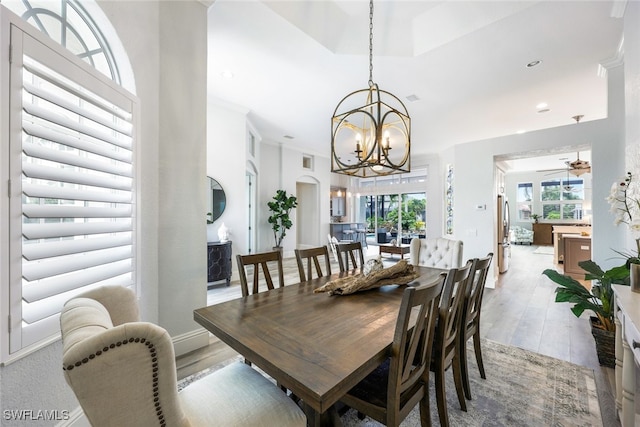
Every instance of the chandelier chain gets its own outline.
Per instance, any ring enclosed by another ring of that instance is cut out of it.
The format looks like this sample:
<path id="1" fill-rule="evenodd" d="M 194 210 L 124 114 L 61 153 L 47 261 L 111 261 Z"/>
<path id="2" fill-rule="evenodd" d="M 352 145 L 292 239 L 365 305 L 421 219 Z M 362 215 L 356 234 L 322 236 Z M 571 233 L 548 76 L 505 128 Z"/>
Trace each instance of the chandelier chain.
<path id="1" fill-rule="evenodd" d="M 374 85 L 373 78 L 373 21 L 373 0 L 370 0 L 370 7 L 369 22 L 370 20 L 369 29 L 369 81 L 368 83 L 370 87 Z"/>

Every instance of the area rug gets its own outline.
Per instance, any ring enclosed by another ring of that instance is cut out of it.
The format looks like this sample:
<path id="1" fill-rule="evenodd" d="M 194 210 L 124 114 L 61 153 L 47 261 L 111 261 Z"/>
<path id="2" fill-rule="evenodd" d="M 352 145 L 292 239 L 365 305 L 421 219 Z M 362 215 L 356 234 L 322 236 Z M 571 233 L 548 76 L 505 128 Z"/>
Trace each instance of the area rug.
<path id="1" fill-rule="evenodd" d="M 533 253 L 536 254 L 554 255 L 554 248 L 550 246 L 539 246 L 539 247 L 535 249 Z"/>
<path id="2" fill-rule="evenodd" d="M 593 370 L 564 361 L 488 340 L 482 340 L 484 366 L 487 380 L 480 379 L 472 347 L 468 344 L 468 357 L 471 387 L 473 399 L 467 402 L 467 412 L 463 412 L 459 406 L 451 371 L 446 372 L 447 399 L 450 424 L 454 426 L 536 426 L 603 426 Z M 360 421 L 355 410 L 350 410 L 341 417 L 345 427 L 371 427 L 382 425 L 367 417 Z M 179 388 L 227 364 L 242 359 L 238 357 L 203 372 L 190 376 L 179 382 Z M 430 395 L 432 424 L 437 427 L 439 423 L 432 375 Z M 406 427 L 420 426 L 419 411 L 417 406 L 400 425 Z"/>
<path id="3" fill-rule="evenodd" d="M 487 379 L 483 380 L 480 376 L 471 344 L 468 345 L 468 360 L 470 375 L 470 383 L 473 399 L 467 402 L 467 413 L 460 409 L 451 372 L 446 373 L 447 382 L 446 386 L 449 417 L 451 426 L 603 426 L 593 371 L 587 368 L 511 346 L 483 339 L 482 344 L 484 366 Z M 355 411 L 350 410 L 342 418 L 345 427 L 371 427 L 381 425 L 369 418 L 359 420 Z M 430 392 L 432 425 L 439 425 L 432 375 Z M 416 407 L 403 422 L 402 426 L 420 426 L 419 411 Z"/>

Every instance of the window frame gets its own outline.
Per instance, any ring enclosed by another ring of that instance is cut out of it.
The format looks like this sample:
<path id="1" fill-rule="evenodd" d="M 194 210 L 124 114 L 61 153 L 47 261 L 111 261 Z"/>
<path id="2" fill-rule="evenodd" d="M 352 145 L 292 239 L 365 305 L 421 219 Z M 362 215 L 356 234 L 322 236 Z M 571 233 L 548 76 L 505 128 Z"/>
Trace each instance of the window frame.
<path id="1" fill-rule="evenodd" d="M 585 180 L 580 177 L 557 177 L 541 181 L 539 185 L 540 193 L 539 200 L 541 204 L 542 220 L 557 222 L 578 222 L 582 220 L 584 216 L 585 192 Z M 571 199 L 565 198 L 567 193 L 564 189 L 564 185 L 571 185 L 572 183 L 582 185 L 581 193 L 583 198 L 577 199 Z M 548 186 L 552 183 L 558 183 L 558 199 L 553 199 L 543 200 L 545 186 Z M 580 205 L 578 218 L 564 218 L 564 212 L 569 205 Z M 560 218 L 547 218 L 545 215 L 545 207 L 551 206 L 556 204 L 560 213 Z"/>
<path id="2" fill-rule="evenodd" d="M 528 181 L 526 182 L 518 182 L 516 185 L 516 201 L 518 217 L 518 221 L 529 221 L 532 219 L 531 216 L 533 213 L 533 197 L 534 199 L 533 190 L 533 181 Z M 520 189 L 525 187 L 530 188 L 531 192 L 530 198 L 528 200 L 524 200 L 520 198 Z M 523 211 L 520 206 L 529 206 L 529 216 L 525 217 L 522 215 Z"/>
<path id="3" fill-rule="evenodd" d="M 139 127 L 138 123 L 140 107 L 138 98 L 124 89 L 84 61 L 8 11 L 0 4 L 0 40 L 9 40 L 0 44 L 0 54 L 6 53 L 5 59 L 11 57 L 11 61 L 1 61 L 0 66 L 0 98 L 2 102 L 0 109 L 0 161 L 2 165 L 0 176 L 1 187 L 0 214 L 2 225 L 0 232 L 0 297 L 2 301 L 0 305 L 0 363 L 8 364 L 58 340 L 60 336 L 59 329 L 54 333 L 27 345 L 20 345 L 17 349 L 9 347 L 13 335 L 21 332 L 21 326 L 17 328 L 13 307 L 22 302 L 22 280 L 15 281 L 15 277 L 21 278 L 22 243 L 16 241 L 16 234 L 21 240 L 22 208 L 22 195 L 21 184 L 22 166 L 17 166 L 15 160 L 22 154 L 16 151 L 22 144 L 21 84 L 17 87 L 15 82 L 10 79 L 11 73 L 16 73 L 15 67 L 22 66 L 21 62 L 22 48 L 11 31 L 21 33 L 39 42 L 49 53 L 57 55 L 65 71 L 59 74 L 73 76 L 77 73 L 86 75 L 100 87 L 97 91 L 110 91 L 131 102 L 133 150 L 132 172 L 133 176 L 132 191 L 132 204 L 133 210 L 131 215 L 133 240 L 132 252 L 133 262 L 132 278 L 134 290 L 138 293 L 141 280 L 141 271 L 136 264 L 140 257 L 138 214 L 140 182 L 137 178 L 138 172 Z M 16 176 L 16 167 L 20 174 Z"/>

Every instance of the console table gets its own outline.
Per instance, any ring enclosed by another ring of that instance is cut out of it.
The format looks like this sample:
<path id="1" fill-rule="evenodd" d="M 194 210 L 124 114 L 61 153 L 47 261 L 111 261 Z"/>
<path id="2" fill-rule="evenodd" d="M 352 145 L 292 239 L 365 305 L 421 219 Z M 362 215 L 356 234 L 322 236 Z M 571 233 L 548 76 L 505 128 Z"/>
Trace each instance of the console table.
<path id="1" fill-rule="evenodd" d="M 616 396 L 616 408 L 618 412 L 622 427 L 631 427 L 639 425 L 640 417 L 636 417 L 635 404 L 636 398 L 640 398 L 640 394 L 636 393 L 636 375 L 640 373 L 638 365 L 640 361 L 640 293 L 631 292 L 630 286 L 618 285 L 613 285 L 614 294 L 616 331 L 616 364 L 615 368 Z"/>
<path id="2" fill-rule="evenodd" d="M 410 245 L 408 244 L 397 245 L 387 244 L 379 244 L 379 254 L 387 253 L 391 255 L 396 254 L 400 255 L 401 259 L 404 259 L 404 255 L 410 253 Z"/>
<path id="3" fill-rule="evenodd" d="M 207 275 L 209 283 L 224 280 L 226 281 L 226 285 L 229 286 L 232 272 L 232 248 L 231 241 L 224 242 L 207 242 Z"/>

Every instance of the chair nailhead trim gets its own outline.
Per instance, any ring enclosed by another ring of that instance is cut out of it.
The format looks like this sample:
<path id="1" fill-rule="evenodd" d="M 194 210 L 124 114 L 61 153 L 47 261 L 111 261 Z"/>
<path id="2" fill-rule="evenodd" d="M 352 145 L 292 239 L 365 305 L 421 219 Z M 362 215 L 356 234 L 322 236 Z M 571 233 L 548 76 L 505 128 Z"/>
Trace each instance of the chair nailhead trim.
<path id="1" fill-rule="evenodd" d="M 153 400 L 157 418 L 161 427 L 166 427 L 166 421 L 163 414 L 158 391 L 159 390 L 158 375 L 157 353 L 154 344 L 148 341 L 144 338 L 129 338 L 106 346 L 101 350 L 96 351 L 95 354 L 91 354 L 81 360 L 69 365 L 63 367 L 63 371 L 70 371 L 77 367 L 87 363 L 111 349 L 130 343 L 138 343 L 145 344 L 149 350 L 152 363 L 153 381 L 152 385 L 154 400 Z"/>

